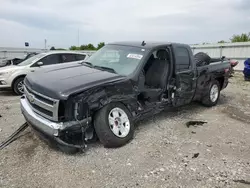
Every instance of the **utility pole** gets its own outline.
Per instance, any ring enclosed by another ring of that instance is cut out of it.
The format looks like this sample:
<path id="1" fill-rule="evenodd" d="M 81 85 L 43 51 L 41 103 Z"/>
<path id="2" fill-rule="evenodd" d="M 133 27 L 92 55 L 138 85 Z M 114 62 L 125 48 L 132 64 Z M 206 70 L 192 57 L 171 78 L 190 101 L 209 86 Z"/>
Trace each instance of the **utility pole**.
<path id="1" fill-rule="evenodd" d="M 78 48 L 79 46 L 79 27 L 78 30 L 78 40 L 77 38 L 78 42 Z"/>
<path id="2" fill-rule="evenodd" d="M 46 51 L 47 45 L 47 40 L 45 38 L 44 43 L 45 44 L 44 48 Z"/>

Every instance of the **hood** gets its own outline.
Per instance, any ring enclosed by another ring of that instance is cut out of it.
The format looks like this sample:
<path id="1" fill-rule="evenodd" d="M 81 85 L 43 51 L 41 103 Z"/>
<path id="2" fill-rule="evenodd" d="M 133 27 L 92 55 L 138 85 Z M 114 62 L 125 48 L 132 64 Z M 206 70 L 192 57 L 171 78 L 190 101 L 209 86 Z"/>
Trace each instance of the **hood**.
<path id="1" fill-rule="evenodd" d="M 99 70 L 92 68 L 79 64 L 71 64 L 69 65 L 65 64 L 55 66 L 41 70 L 27 75 L 25 81 L 25 85 L 27 85 L 33 90 L 44 95 L 55 99 L 59 99 L 66 100 L 68 96 L 85 90 L 92 87 L 111 82 L 119 80 L 124 79 L 122 76 L 105 71 Z"/>
<path id="2" fill-rule="evenodd" d="M 23 69 L 23 67 L 21 66 L 10 65 L 10 66 L 1 67 L 0 70 L 0 72 L 6 72 L 13 71 L 21 69 Z"/>

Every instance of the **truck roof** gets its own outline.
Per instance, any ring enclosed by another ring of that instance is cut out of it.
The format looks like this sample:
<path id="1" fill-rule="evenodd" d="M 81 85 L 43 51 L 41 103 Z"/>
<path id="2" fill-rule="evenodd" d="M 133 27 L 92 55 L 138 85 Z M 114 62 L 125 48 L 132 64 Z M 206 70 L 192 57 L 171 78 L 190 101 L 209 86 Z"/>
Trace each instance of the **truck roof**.
<path id="1" fill-rule="evenodd" d="M 189 45 L 177 43 L 169 42 L 160 42 L 148 41 L 150 42 L 145 41 L 145 45 L 142 45 L 143 42 L 141 41 L 142 42 L 136 41 L 125 41 L 121 42 L 117 42 L 109 43 L 111 45 L 117 45 L 130 46 L 137 47 L 141 48 L 150 49 L 161 46 L 172 45 L 174 45 L 189 46 Z"/>

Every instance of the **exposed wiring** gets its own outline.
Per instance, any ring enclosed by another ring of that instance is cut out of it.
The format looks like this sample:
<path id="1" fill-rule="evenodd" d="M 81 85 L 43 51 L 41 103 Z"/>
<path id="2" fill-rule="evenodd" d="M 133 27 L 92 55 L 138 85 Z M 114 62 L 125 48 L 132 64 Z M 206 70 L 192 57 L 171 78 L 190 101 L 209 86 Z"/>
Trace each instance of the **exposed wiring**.
<path id="1" fill-rule="evenodd" d="M 86 148 L 87 147 L 85 137 L 85 133 L 89 126 L 89 119 L 88 121 L 89 115 L 89 108 L 86 113 L 87 122 L 86 122 L 87 124 L 85 128 L 84 124 L 80 121 L 78 120 L 77 115 L 78 115 L 76 112 L 75 117 L 75 119 L 79 124 L 81 127 L 81 135 L 82 133 L 81 137 L 82 141 L 81 147 L 81 151 L 82 149 L 83 153 Z M 77 110 L 76 106 L 75 109 L 76 110 Z"/>

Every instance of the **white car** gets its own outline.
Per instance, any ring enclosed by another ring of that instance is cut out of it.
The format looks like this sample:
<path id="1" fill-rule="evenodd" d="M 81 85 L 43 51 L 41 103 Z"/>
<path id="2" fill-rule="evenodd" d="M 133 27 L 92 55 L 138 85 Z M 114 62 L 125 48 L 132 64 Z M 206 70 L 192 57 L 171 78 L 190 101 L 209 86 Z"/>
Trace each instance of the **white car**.
<path id="1" fill-rule="evenodd" d="M 24 61 L 17 65 L 8 66 L 0 68 L 0 89 L 5 88 L 12 88 L 12 89 L 16 94 L 21 95 L 23 94 L 23 81 L 25 77 L 28 73 L 33 72 L 42 68 L 45 67 L 57 64 L 62 63 L 76 62 L 85 60 L 88 56 L 86 53 L 70 51 L 48 51 L 50 52 L 42 53 L 38 54 Z"/>

